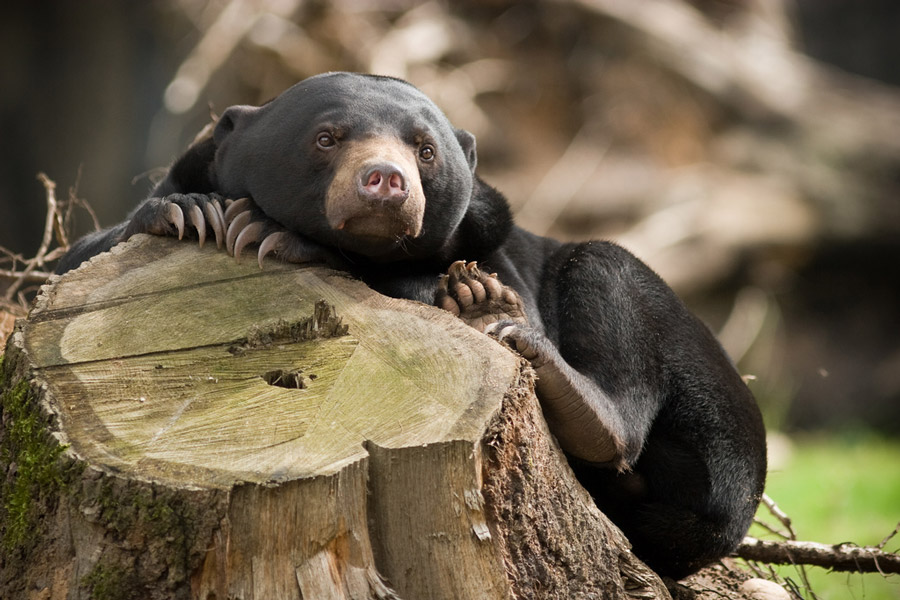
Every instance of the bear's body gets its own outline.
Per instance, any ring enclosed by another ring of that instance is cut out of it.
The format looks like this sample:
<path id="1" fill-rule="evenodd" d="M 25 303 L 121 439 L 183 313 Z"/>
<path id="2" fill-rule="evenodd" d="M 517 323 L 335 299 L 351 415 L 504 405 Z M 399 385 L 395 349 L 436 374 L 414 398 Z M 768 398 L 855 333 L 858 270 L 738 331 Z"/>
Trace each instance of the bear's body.
<path id="1" fill-rule="evenodd" d="M 537 391 L 550 427 L 567 453 L 578 476 L 600 507 L 625 531 L 638 555 L 661 574 L 680 578 L 733 551 L 750 525 L 764 487 L 766 437 L 755 401 L 716 340 L 654 272 L 625 250 L 608 242 L 568 244 L 533 235 L 513 225 L 505 199 L 476 176 L 475 138 L 452 127 L 440 110 L 410 83 L 383 77 L 333 73 L 306 79 L 263 107 L 232 107 L 223 114 L 212 136 L 193 145 L 125 223 L 78 241 L 58 266 L 61 273 L 137 232 L 182 235 L 185 215 L 203 240 L 208 227 L 237 256 L 250 243 L 260 243 L 260 256 L 272 252 L 292 262 L 320 261 L 350 271 L 384 294 L 442 306 L 476 327 L 506 341 L 531 361 L 538 375 Z M 220 197 L 253 199 L 237 201 L 223 214 Z"/>

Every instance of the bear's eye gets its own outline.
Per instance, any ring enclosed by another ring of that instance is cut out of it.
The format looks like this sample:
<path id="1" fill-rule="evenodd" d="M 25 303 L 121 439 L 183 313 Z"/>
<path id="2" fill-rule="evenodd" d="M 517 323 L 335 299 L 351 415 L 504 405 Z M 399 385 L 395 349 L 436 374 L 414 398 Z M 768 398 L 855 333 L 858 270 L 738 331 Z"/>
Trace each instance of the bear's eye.
<path id="1" fill-rule="evenodd" d="M 336 143 L 333 135 L 327 132 L 322 132 L 318 134 L 316 141 L 318 147 L 325 149 L 333 147 Z"/>
<path id="2" fill-rule="evenodd" d="M 429 144 L 426 144 L 419 148 L 419 158 L 423 161 L 427 162 L 433 160 L 435 154 L 435 150 L 433 146 Z"/>

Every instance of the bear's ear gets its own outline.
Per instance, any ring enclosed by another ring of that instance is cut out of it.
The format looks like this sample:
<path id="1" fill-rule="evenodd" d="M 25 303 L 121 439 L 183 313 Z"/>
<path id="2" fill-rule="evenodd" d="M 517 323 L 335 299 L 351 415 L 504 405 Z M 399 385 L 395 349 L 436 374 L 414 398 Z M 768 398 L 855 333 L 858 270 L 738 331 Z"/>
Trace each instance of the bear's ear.
<path id="1" fill-rule="evenodd" d="M 474 173 L 477 165 L 476 140 L 475 136 L 469 132 L 461 129 L 455 129 L 455 135 L 463 151 L 469 166 L 472 173 Z"/>
<path id="2" fill-rule="evenodd" d="M 216 146 L 219 146 L 222 142 L 238 125 L 241 120 L 245 119 L 260 107 L 245 105 L 237 105 L 227 108 L 219 119 L 213 134 Z"/>

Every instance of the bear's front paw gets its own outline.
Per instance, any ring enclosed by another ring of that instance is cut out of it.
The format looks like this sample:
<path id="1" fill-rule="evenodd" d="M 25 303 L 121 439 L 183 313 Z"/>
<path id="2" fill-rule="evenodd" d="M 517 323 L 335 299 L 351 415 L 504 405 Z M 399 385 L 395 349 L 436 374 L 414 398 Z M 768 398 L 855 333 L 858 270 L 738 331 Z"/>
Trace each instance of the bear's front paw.
<path id="1" fill-rule="evenodd" d="M 227 227 L 226 238 L 226 250 L 239 262 L 243 250 L 250 244 L 259 244 L 257 255 L 259 267 L 263 268 L 264 257 L 272 253 L 282 261 L 294 263 L 304 263 L 321 262 L 338 269 L 347 269 L 346 261 L 329 249 L 319 244 L 283 227 L 280 223 L 270 218 L 249 198 L 242 198 L 233 202 L 228 201 L 224 216 Z"/>
<path id="2" fill-rule="evenodd" d="M 494 274 L 487 274 L 481 271 L 475 262 L 456 261 L 450 267 L 447 274 L 440 279 L 435 305 L 452 313 L 477 330 L 483 332 L 488 325 L 502 321 L 521 323 L 527 323 L 523 302 L 517 293 L 511 288 L 502 284 Z"/>
<path id="3" fill-rule="evenodd" d="M 191 194 L 174 194 L 164 197 L 149 198 L 132 215 L 122 239 L 127 239 L 136 233 L 147 233 L 164 236 L 177 236 L 181 240 L 187 232 L 190 237 L 195 236 L 191 229 L 185 230 L 186 221 L 192 226 L 201 247 L 205 244 L 208 227 L 212 229 L 216 239 L 217 247 L 221 248 L 225 238 L 225 218 L 220 196 L 216 194 Z"/>

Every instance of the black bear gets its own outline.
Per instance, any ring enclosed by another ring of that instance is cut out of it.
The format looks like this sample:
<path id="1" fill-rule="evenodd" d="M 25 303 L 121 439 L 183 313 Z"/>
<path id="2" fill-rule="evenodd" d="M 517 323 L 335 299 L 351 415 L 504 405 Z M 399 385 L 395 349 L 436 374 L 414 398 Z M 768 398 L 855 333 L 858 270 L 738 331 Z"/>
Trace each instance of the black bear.
<path id="1" fill-rule="evenodd" d="M 733 551 L 750 525 L 763 490 L 766 468 L 764 427 L 754 399 L 716 339 L 653 271 L 624 249 L 610 242 L 564 243 L 530 234 L 514 225 L 505 198 L 477 177 L 475 139 L 469 132 L 454 128 L 434 103 L 408 82 L 381 76 L 331 72 L 304 80 L 261 107 L 235 106 L 225 110 L 211 134 L 196 142 L 174 163 L 167 176 L 123 224 L 81 239 L 59 263 L 60 273 L 138 232 L 198 237 L 202 244 L 209 232 L 237 258 L 249 244 L 259 244 L 259 260 L 269 253 L 291 262 L 323 262 L 352 273 L 383 294 L 433 304 L 457 314 L 469 324 L 507 342 L 531 362 L 537 373 L 537 393 L 547 420 L 579 478 L 601 508 L 628 536 L 637 555 L 661 574 L 681 578 Z"/>

